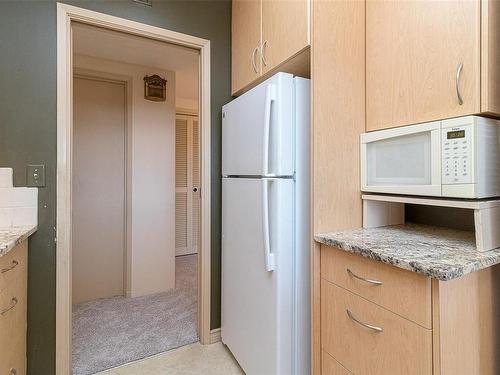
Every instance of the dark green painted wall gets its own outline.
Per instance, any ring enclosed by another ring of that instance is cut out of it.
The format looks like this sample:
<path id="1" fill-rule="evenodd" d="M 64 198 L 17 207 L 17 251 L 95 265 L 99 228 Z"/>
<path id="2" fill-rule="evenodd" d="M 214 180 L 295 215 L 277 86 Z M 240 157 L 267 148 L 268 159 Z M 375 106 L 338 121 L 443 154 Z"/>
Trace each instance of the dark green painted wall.
<path id="1" fill-rule="evenodd" d="M 39 190 L 39 230 L 29 241 L 29 255 L 28 364 L 29 374 L 44 375 L 54 374 L 55 358 L 55 252 L 54 233 L 56 206 L 56 1 L 7 1 L 0 2 L 0 166 L 14 167 L 14 179 L 17 186 L 25 185 L 25 164 L 30 163 L 46 163 L 47 187 Z M 211 41 L 212 169 L 212 305 L 212 328 L 220 327 L 220 222 L 221 188 L 220 184 L 221 132 L 221 106 L 230 100 L 230 30 L 231 6 L 229 1 L 181 1 L 153 0 L 153 7 L 138 5 L 129 0 L 73 1 L 64 2 L 89 9 L 201 37 Z"/>

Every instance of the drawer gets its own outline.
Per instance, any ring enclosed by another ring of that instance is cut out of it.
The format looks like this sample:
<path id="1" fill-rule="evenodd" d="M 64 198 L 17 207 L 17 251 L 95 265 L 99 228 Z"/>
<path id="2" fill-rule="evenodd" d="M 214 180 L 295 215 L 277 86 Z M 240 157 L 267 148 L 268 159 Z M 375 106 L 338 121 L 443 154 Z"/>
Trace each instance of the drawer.
<path id="1" fill-rule="evenodd" d="M 0 315 L 0 363 L 4 363 L 12 354 L 12 348 L 14 342 L 21 341 L 25 343 L 26 339 L 27 302 L 27 282 L 25 274 L 20 273 L 13 279 L 9 283 L 0 294 L 0 311 L 11 308 Z"/>
<path id="2" fill-rule="evenodd" d="M 321 246 L 321 277 L 392 311 L 427 328 L 432 328 L 431 303 L 431 280 L 427 277 L 357 255 L 351 254 L 333 247 Z M 381 284 L 372 283 L 368 280 L 381 282 Z"/>
<path id="3" fill-rule="evenodd" d="M 416 374 L 420 375 L 432 373 L 432 330 L 423 327 L 383 308 L 328 281 L 321 280 L 321 330 L 322 349 L 328 353 L 346 368 L 358 375 L 363 374 L 377 375 L 398 374 Z M 381 333 L 361 325 L 366 324 L 381 328 Z M 352 314 L 349 318 L 348 311 Z"/>
<path id="4" fill-rule="evenodd" d="M 22 273 L 26 273 L 27 251 L 27 245 L 28 241 L 23 241 L 23 242 L 10 251 L 5 255 L 0 258 L 0 292 L 5 288 L 7 284 L 19 274 Z"/>
<path id="5" fill-rule="evenodd" d="M 344 367 L 337 361 L 326 352 L 322 350 L 322 355 L 321 359 L 322 363 L 321 368 L 321 375 L 348 375 L 353 374 Z"/>

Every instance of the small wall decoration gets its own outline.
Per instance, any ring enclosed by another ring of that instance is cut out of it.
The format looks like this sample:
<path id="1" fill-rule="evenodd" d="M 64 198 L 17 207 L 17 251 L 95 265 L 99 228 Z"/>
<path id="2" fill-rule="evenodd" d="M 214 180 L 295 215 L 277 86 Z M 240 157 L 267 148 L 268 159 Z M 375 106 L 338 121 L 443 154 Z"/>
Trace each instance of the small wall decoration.
<path id="1" fill-rule="evenodd" d="M 157 75 L 150 76 L 144 76 L 144 99 L 152 101 L 166 101 L 166 86 L 167 80 L 164 79 Z"/>

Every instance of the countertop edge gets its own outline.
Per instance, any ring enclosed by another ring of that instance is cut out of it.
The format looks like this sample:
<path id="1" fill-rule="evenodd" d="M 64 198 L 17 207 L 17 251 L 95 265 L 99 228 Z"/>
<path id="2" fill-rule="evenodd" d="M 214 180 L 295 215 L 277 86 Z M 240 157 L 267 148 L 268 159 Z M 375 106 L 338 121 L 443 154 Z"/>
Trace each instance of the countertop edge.
<path id="1" fill-rule="evenodd" d="M 36 232 L 38 228 L 37 226 L 33 226 L 29 227 L 20 227 L 4 228 L 0 228 L 4 230 L 20 230 L 23 232 L 8 241 L 0 243 L 0 258 L 10 252 L 14 248 L 29 238 L 32 234 Z"/>
<path id="2" fill-rule="evenodd" d="M 489 265 L 479 264 L 477 262 L 473 262 L 465 267 L 461 266 L 451 267 L 449 266 L 446 270 L 440 269 L 435 269 L 431 270 L 422 266 L 418 262 L 406 261 L 375 252 L 367 248 L 363 248 L 356 246 L 352 246 L 344 242 L 329 237 L 333 233 L 323 233 L 314 235 L 314 240 L 319 243 L 329 246 L 335 247 L 344 251 L 396 267 L 442 281 L 449 281 L 494 265 L 498 263 L 493 263 Z"/>

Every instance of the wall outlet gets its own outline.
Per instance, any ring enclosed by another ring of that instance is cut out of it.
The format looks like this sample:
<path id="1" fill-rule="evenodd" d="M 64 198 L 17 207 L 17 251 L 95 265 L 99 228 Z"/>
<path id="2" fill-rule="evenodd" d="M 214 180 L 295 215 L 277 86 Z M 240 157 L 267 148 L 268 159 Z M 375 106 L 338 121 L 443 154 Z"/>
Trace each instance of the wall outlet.
<path id="1" fill-rule="evenodd" d="M 26 168 L 27 177 L 26 179 L 28 188 L 29 187 L 45 187 L 45 165 L 43 164 L 28 164 Z"/>

